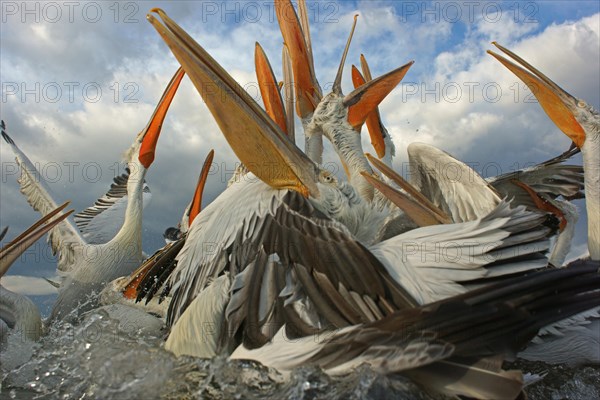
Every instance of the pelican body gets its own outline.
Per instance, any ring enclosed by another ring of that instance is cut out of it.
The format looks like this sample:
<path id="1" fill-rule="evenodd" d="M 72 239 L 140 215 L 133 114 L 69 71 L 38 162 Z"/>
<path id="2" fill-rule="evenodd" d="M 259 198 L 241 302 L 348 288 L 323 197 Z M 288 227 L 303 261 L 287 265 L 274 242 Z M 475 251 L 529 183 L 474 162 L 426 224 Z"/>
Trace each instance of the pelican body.
<path id="1" fill-rule="evenodd" d="M 126 183 L 127 201 L 122 225 L 114 237 L 104 244 L 88 240 L 68 221 L 63 222 L 50 232 L 49 240 L 54 251 L 59 253 L 58 271 L 68 273 L 59 290 L 59 295 L 51 313 L 50 320 L 72 318 L 96 305 L 98 296 L 103 286 L 120 276 L 127 275 L 140 265 L 143 260 L 141 240 L 142 228 L 143 195 L 145 186 L 144 177 L 153 160 L 157 142 L 166 113 L 184 74 L 181 68 L 172 78 L 146 128 L 138 134 L 133 144 L 125 155 L 130 173 Z M 27 198 L 32 207 L 44 215 L 48 213 L 55 205 L 51 192 L 44 182 L 35 178 L 37 172 L 31 162 L 8 135 L 2 122 L 2 135 L 12 148 L 22 169 L 22 174 L 19 180 L 22 192 Z M 112 214 L 96 205 L 80 214 L 88 231 L 94 231 L 94 223 L 89 221 L 90 215 L 99 214 Z M 125 202 L 115 202 L 115 205 L 123 206 Z M 110 190 L 106 197 L 113 197 Z"/>

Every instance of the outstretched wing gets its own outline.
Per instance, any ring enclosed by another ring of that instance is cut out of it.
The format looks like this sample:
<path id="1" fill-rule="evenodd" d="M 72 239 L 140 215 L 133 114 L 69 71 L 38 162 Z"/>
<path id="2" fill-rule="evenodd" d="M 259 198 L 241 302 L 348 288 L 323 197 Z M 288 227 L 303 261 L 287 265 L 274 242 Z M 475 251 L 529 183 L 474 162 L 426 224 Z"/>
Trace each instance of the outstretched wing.
<path id="1" fill-rule="evenodd" d="M 527 191 L 513 181 L 519 181 L 524 183 L 538 193 L 543 194 L 552 199 L 562 196 L 568 200 L 580 198 L 584 197 L 583 191 L 584 187 L 584 172 L 582 166 L 564 164 L 565 161 L 580 151 L 579 149 L 575 147 L 556 157 L 529 168 L 501 175 L 487 179 L 487 180 L 503 197 L 514 198 L 516 204 L 521 204 L 531 208 L 535 209 L 536 207 Z"/>
<path id="2" fill-rule="evenodd" d="M 240 346 L 231 356 L 236 359 L 251 359 L 285 372 L 301 365 L 318 365 L 329 373 L 344 373 L 364 362 L 380 373 L 387 374 L 402 372 L 427 387 L 448 395 L 460 395 L 478 398 L 515 398 L 522 388 L 523 380 L 519 371 L 503 371 L 500 366 L 504 358 L 511 358 L 545 325 L 598 305 L 600 301 L 596 293 L 600 284 L 597 266 L 590 265 L 579 269 L 548 270 L 517 278 L 459 296 L 416 308 L 399 311 L 376 321 L 290 341 L 282 330 L 265 346 L 253 350 Z"/>
<path id="3" fill-rule="evenodd" d="M 127 191 L 127 185 L 130 172 L 127 168 L 125 173 L 119 176 L 115 177 L 108 192 L 97 200 L 94 205 L 74 215 L 75 223 L 81 232 L 84 239 L 90 244 L 101 244 L 110 241 L 116 234 L 123 225 L 128 200 Z M 148 185 L 144 182 L 143 191 L 143 207 L 147 206 L 151 199 L 151 193 Z"/>
<path id="4" fill-rule="evenodd" d="M 177 257 L 177 265 L 171 277 L 173 297 L 170 304 L 168 323 L 175 323 L 194 299 L 222 274 L 228 273 L 232 280 L 231 296 L 226 307 L 225 315 L 230 336 L 243 329 L 245 342 L 253 347 L 265 343 L 285 321 L 290 334 L 299 335 L 316 332 L 329 327 L 341 327 L 377 319 L 395 310 L 416 304 L 408 294 L 392 279 L 378 260 L 339 223 L 330 219 L 313 207 L 310 201 L 294 191 L 273 190 L 259 180 L 234 184 L 201 213 L 188 232 L 186 243 Z"/>
<path id="5" fill-rule="evenodd" d="M 15 159 L 21 170 L 21 176 L 17 179 L 20 186 L 21 192 L 26 198 L 30 205 L 44 217 L 58 207 L 51 190 L 48 186 L 43 177 L 26 155 L 17 146 L 11 137 L 6 132 L 4 121 L 1 122 L 1 133 L 3 138 L 10 146 L 15 155 Z M 75 252 L 77 247 L 82 245 L 84 240 L 68 218 L 49 231 L 48 240 L 54 254 L 58 254 L 58 270 L 62 272 L 70 272 L 73 268 L 76 257 Z"/>
<path id="6" fill-rule="evenodd" d="M 401 283 L 421 305 L 463 293 L 472 288 L 487 285 L 497 280 L 527 271 L 545 267 L 549 261 L 546 256 L 550 243 L 548 237 L 554 233 L 553 228 L 546 226 L 548 219 L 554 218 L 545 214 L 526 211 L 524 207 L 510 208 L 509 204 L 503 201 L 491 212 L 482 218 L 458 224 L 446 224 L 429 226 L 409 231 L 371 246 L 370 250 L 381 260 L 395 280 Z"/>
<path id="7" fill-rule="evenodd" d="M 420 143 L 411 143 L 407 148 L 410 166 L 410 183 L 419 189 L 421 193 L 443 211 L 452 217 L 454 222 L 461 222 L 468 221 L 483 217 L 492 211 L 500 203 L 500 198 L 495 190 L 480 176 L 470 167 L 446 153 L 432 146 Z"/>

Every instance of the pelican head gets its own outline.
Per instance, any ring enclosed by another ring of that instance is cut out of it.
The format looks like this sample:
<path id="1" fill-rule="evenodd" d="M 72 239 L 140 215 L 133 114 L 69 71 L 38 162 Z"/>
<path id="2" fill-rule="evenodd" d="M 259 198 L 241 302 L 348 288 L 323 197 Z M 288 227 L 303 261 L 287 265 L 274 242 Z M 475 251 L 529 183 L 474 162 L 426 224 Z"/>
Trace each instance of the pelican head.
<path id="1" fill-rule="evenodd" d="M 572 140 L 575 145 L 581 149 L 584 163 L 584 178 L 587 214 L 588 214 L 588 246 L 591 258 L 595 260 L 600 260 L 600 221 L 598 217 L 600 213 L 600 114 L 589 105 L 585 101 L 575 98 L 518 55 L 495 42 L 492 43 L 497 47 L 521 65 L 520 66 L 498 54 L 488 50 L 488 53 L 494 57 L 526 84 L 539 101 L 540 105 L 557 127 Z"/>
<path id="2" fill-rule="evenodd" d="M 518 55 L 497 43 L 493 42 L 495 46 L 520 64 L 520 66 L 500 55 L 488 50 L 488 53 L 494 57 L 526 84 L 538 100 L 542 108 L 559 129 L 571 139 L 576 146 L 582 149 L 588 135 L 600 136 L 600 114 L 583 100 L 574 97 L 551 80 L 545 75 Z"/>
<path id="3" fill-rule="evenodd" d="M 281 129 L 272 119 L 224 69 L 192 38 L 160 9 L 152 9 L 162 19 L 164 25 L 152 14 L 148 14 L 147 18 L 168 45 L 200 93 L 228 142 L 242 163 L 262 181 L 277 189 L 289 189 L 297 191 L 306 196 L 320 197 L 317 184 L 321 178 L 321 170 L 289 140 Z M 205 93 L 206 84 L 216 88 L 217 93 Z"/>

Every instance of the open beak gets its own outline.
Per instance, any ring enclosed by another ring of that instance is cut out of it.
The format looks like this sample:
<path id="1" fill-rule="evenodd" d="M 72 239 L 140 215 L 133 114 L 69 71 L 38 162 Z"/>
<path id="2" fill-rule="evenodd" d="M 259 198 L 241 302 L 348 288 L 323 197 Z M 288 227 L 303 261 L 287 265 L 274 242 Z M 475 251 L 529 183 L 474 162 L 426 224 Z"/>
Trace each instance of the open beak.
<path id="1" fill-rule="evenodd" d="M 322 97 L 322 93 L 314 71 L 311 50 L 305 39 L 310 37 L 304 33 L 297 15 L 290 0 L 275 0 L 275 9 L 281 32 L 292 62 L 292 67 L 296 97 L 296 111 L 298 116 L 302 119 L 306 118 L 314 112 Z"/>
<path id="2" fill-rule="evenodd" d="M 419 208 L 413 207 L 406 209 L 403 205 L 406 201 L 398 202 L 394 199 L 399 197 L 393 191 L 403 194 L 391 187 L 382 189 L 382 185 L 387 185 L 381 181 L 379 185 L 373 185 L 398 206 L 406 212 L 415 222 L 421 226 L 425 226 L 419 221 L 425 221 L 428 225 L 432 225 L 427 221 L 435 220 L 437 224 L 445 224 L 452 223 L 452 219 L 444 212 L 436 206 L 417 189 L 391 168 L 381 161 L 367 153 L 365 157 L 381 172 L 400 187 L 417 202 Z"/>
<path id="3" fill-rule="evenodd" d="M 377 78 L 367 82 L 353 91 L 344 98 L 344 104 L 348 109 L 348 121 L 355 130 L 359 131 L 368 117 L 384 99 L 400 82 L 414 63 L 414 60 L 404 65 Z"/>
<path id="4" fill-rule="evenodd" d="M 580 149 L 585 141 L 585 131 L 576 118 L 578 106 L 578 100 L 565 91 L 526 61 L 514 53 L 495 42 L 491 42 L 503 52 L 508 55 L 524 67 L 519 66 L 500 55 L 488 50 L 488 53 L 493 56 L 525 83 L 535 96 L 546 113 L 560 130 L 564 132 Z"/>
<path id="5" fill-rule="evenodd" d="M 139 160 L 146 169 L 148 169 L 154 160 L 156 147 L 161 130 L 163 122 L 166 116 L 168 109 L 184 75 L 183 69 L 179 68 L 169 83 L 158 104 L 148 124 L 142 133 L 143 137 L 139 153 Z"/>
<path id="6" fill-rule="evenodd" d="M 160 9 L 152 9 L 163 19 L 164 25 L 151 14 L 146 17 L 170 48 L 200 93 L 228 142 L 242 163 L 252 172 L 264 182 L 275 188 L 296 190 L 306 196 L 319 197 L 317 185 L 319 174 L 319 168 L 290 141 L 270 117 L 226 71 L 195 41 Z"/>
<path id="7" fill-rule="evenodd" d="M 197 185 L 189 212 L 188 219 L 188 226 L 190 226 L 195 218 L 201 211 L 202 198 L 208 175 L 214 156 L 214 150 L 211 150 L 205 159 Z"/>
<path id="8" fill-rule="evenodd" d="M 286 135 L 288 134 L 286 116 L 279 86 L 269 61 L 263 49 L 257 41 L 255 48 L 255 66 L 258 83 L 266 112 L 270 116 Z"/>
<path id="9" fill-rule="evenodd" d="M 170 275 L 171 271 L 175 268 L 176 264 L 174 260 L 185 243 L 185 234 L 184 237 L 165 246 L 143 262 L 134 272 L 120 282 L 121 291 L 124 297 L 131 300 L 140 301 L 148 292 L 148 290 L 153 290 L 153 294 L 158 290 L 161 285 L 156 282 L 163 282 L 166 277 Z M 152 296 L 148 296 L 147 304 Z"/>
<path id="10" fill-rule="evenodd" d="M 385 151 L 384 130 L 378 108 L 376 107 L 372 112 L 368 114 L 366 121 L 367 128 L 371 139 L 371 143 L 375 150 L 379 158 L 383 158 L 385 155 Z M 367 82 L 366 79 L 357 68 L 353 64 L 352 69 L 352 79 L 355 90 Z"/>
<path id="11" fill-rule="evenodd" d="M 15 260 L 36 241 L 70 215 L 73 211 L 73 209 L 57 217 L 53 221 L 49 221 L 69 204 L 68 201 L 42 218 L 20 235 L 14 239 L 0 250 L 0 277 L 3 276 Z"/>
<path id="12" fill-rule="evenodd" d="M 390 186 L 378 178 L 363 171 L 361 173 L 366 180 L 378 190 L 387 198 L 399 208 L 408 216 L 420 227 L 442 224 L 437 217 L 437 216 L 428 209 L 424 207 L 405 194 Z"/>

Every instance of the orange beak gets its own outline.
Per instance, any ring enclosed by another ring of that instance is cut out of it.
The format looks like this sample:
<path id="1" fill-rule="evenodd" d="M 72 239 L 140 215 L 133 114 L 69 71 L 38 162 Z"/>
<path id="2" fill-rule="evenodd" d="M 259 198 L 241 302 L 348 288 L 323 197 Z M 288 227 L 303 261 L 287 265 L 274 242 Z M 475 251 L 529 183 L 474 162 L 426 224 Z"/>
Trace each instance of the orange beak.
<path id="1" fill-rule="evenodd" d="M 527 85 L 538 100 L 542 108 L 559 129 L 564 133 L 581 149 L 585 140 L 585 131 L 576 118 L 578 106 L 578 100 L 565 91 L 529 63 L 514 53 L 495 42 L 493 44 L 528 70 L 521 67 L 501 56 L 489 50 L 487 52 L 499 61 Z"/>
<path id="2" fill-rule="evenodd" d="M 188 226 L 190 226 L 195 218 L 201 211 L 202 198 L 209 171 L 214 157 L 214 150 L 211 150 L 207 156 L 204 162 L 201 173 L 199 178 L 190 209 L 189 214 Z"/>
<path id="3" fill-rule="evenodd" d="M 344 98 L 344 104 L 348 109 L 348 121 L 355 130 L 360 131 L 360 129 L 369 116 L 383 100 L 400 82 L 414 63 L 414 61 L 412 61 L 388 73 L 373 80 L 367 82 L 353 91 Z"/>
<path id="4" fill-rule="evenodd" d="M 281 32 L 292 62 L 292 68 L 294 79 L 294 86 L 296 94 L 296 111 L 298 116 L 303 119 L 312 114 L 316 108 L 322 97 L 321 90 L 316 78 L 312 61 L 312 56 L 299 20 L 291 1 L 287 0 L 275 0 L 275 9 Z"/>
<path id="5" fill-rule="evenodd" d="M 165 118 L 169 107 L 183 77 L 185 73 L 183 69 L 179 68 L 169 83 L 158 104 L 148 124 L 142 133 L 143 137 L 142 144 L 140 148 L 138 158 L 141 164 L 147 169 L 150 167 L 155 157 L 155 151 L 163 122 Z"/>
<path id="6" fill-rule="evenodd" d="M 266 111 L 269 115 L 287 136 L 287 122 L 283 102 L 277 81 L 269 61 L 263 49 L 257 41 L 255 48 L 255 66 L 259 87 Z"/>
<path id="7" fill-rule="evenodd" d="M 378 108 L 376 107 L 372 112 L 368 114 L 366 121 L 367 128 L 371 139 L 371 143 L 375 150 L 379 158 L 383 158 L 385 155 L 385 143 L 382 123 Z M 358 69 L 353 64 L 352 69 L 352 79 L 355 90 L 356 89 L 365 84 L 366 80 Z"/>

